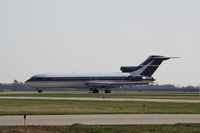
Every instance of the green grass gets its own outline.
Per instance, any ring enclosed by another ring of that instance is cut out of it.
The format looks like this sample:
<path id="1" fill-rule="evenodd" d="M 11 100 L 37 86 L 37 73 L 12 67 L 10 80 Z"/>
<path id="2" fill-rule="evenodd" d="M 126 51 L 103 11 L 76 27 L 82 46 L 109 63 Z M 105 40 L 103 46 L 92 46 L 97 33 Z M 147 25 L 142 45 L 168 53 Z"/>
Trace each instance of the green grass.
<path id="1" fill-rule="evenodd" d="M 64 92 L 60 93 L 53 93 L 45 92 L 41 94 L 39 94 L 36 92 L 33 92 L 29 93 L 0 93 L 0 96 L 24 96 L 41 97 L 92 97 L 103 98 L 101 97 L 108 98 L 142 98 L 163 99 L 199 99 L 200 101 L 200 93 L 138 93 L 140 92 L 132 93 L 114 93 L 108 94 L 102 93 L 98 94 L 88 93 L 68 93 Z"/>
<path id="2" fill-rule="evenodd" d="M 0 132 L 5 133 L 9 133 L 13 132 L 20 133 L 45 133 L 199 133 L 200 131 L 200 124 L 185 124 L 165 125 L 122 125 L 102 126 L 96 126 L 77 124 L 73 124 L 75 125 L 67 126 L 25 126 L 27 127 L 21 126 L 0 126 Z"/>
<path id="3" fill-rule="evenodd" d="M 185 113 L 194 114 L 200 114 L 200 103 L 169 103 L 149 102 L 145 102 L 123 101 L 93 101 L 63 100 L 35 100 L 7 99 L 0 99 L 0 115 L 21 115 L 25 114 L 32 115 L 39 115 L 70 114 L 129 114 L 133 113 L 135 114 L 152 113 L 157 114 L 155 113 L 165 114 L 169 113 L 170 114 L 181 114 Z M 145 103 L 146 107 L 142 107 Z"/>
<path id="4" fill-rule="evenodd" d="M 76 124 L 71 126 L 65 130 L 69 132 L 82 133 L 174 133 L 172 132 L 177 133 L 199 133 L 200 131 L 200 124 L 185 124 L 167 125 L 130 125 L 112 126 L 90 126 L 78 124 Z"/>

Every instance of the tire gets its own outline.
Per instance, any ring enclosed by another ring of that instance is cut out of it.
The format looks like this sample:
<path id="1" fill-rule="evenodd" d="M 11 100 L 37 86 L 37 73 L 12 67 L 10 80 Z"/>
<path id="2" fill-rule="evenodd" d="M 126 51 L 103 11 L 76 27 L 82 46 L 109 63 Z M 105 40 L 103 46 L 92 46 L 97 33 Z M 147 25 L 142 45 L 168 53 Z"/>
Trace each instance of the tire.
<path id="1" fill-rule="evenodd" d="M 99 93 L 99 90 L 98 89 L 94 89 L 93 88 L 92 93 Z"/>
<path id="2" fill-rule="evenodd" d="M 111 93 L 111 90 L 107 89 L 106 88 L 105 93 Z"/>
<path id="3" fill-rule="evenodd" d="M 42 93 L 44 91 L 40 89 L 39 88 L 38 93 Z"/>

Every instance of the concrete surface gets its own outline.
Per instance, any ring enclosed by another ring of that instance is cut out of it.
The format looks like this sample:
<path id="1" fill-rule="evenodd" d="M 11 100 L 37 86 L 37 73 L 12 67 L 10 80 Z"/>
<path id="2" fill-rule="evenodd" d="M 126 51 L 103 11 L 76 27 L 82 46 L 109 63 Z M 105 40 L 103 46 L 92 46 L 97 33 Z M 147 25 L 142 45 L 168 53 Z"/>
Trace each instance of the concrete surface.
<path id="1" fill-rule="evenodd" d="M 26 122 L 27 125 L 71 125 L 75 123 L 78 123 L 92 125 L 108 125 L 129 124 L 165 124 L 186 123 L 200 123 L 200 114 L 119 114 L 111 115 L 107 114 L 105 115 L 31 115 L 27 115 Z M 22 116 L 0 116 L 0 125 L 24 125 L 24 117 Z"/>
<path id="2" fill-rule="evenodd" d="M 81 100 L 98 101 L 144 101 L 149 102 L 147 101 L 152 102 L 168 102 L 185 103 L 200 103 L 200 100 L 192 100 L 176 99 L 150 99 L 134 98 L 95 98 L 79 97 L 24 97 L 4 96 L 0 96 L 0 99 L 39 99 L 43 100 L 41 99 L 50 100 Z"/>

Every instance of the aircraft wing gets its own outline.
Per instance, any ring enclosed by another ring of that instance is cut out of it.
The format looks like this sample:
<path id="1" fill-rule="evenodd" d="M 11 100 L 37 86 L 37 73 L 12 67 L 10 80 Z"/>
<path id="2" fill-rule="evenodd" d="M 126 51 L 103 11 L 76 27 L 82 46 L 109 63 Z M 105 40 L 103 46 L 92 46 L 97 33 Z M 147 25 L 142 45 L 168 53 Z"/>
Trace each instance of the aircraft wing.
<path id="1" fill-rule="evenodd" d="M 114 83 L 110 82 L 112 83 L 104 82 L 90 82 L 85 84 L 87 85 L 85 86 L 94 87 L 112 87 L 126 85 L 142 85 L 149 84 L 149 82 L 123 82 L 119 83 L 113 82 Z"/>

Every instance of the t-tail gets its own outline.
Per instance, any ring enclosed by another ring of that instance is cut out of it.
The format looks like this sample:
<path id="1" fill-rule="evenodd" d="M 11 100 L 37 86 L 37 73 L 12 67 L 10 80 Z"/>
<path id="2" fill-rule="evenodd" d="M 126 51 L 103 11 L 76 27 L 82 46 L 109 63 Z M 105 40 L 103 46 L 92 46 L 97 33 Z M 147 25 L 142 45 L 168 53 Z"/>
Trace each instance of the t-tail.
<path id="1" fill-rule="evenodd" d="M 152 55 L 150 56 L 143 62 L 138 66 L 123 66 L 121 67 L 121 71 L 125 73 L 130 73 L 131 76 L 140 76 L 151 77 L 157 69 L 161 64 L 162 62 L 171 58 L 177 58 L 175 57 L 168 57 L 157 55 Z"/>

